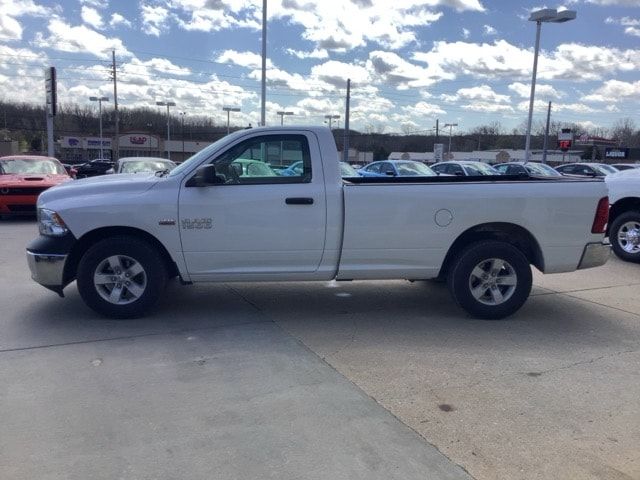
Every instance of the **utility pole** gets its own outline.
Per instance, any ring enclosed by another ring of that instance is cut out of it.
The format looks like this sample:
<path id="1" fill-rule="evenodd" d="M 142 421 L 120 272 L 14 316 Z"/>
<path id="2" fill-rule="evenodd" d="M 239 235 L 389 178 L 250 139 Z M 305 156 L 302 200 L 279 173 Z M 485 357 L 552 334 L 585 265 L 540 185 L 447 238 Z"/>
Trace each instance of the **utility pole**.
<path id="1" fill-rule="evenodd" d="M 114 145 L 112 146 L 115 158 L 112 159 L 112 161 L 118 161 L 119 157 L 119 116 L 118 105 L 117 86 L 116 69 L 115 48 L 112 51 L 112 69 L 114 100 L 114 126 L 115 134 Z"/>
<path id="2" fill-rule="evenodd" d="M 435 136 L 435 143 L 439 143 L 439 119 L 436 119 Z"/>
<path id="3" fill-rule="evenodd" d="M 550 100 L 548 103 L 548 107 L 546 124 L 544 140 L 543 145 L 543 152 L 542 163 L 545 164 L 547 160 L 548 139 L 550 126 L 550 121 L 551 107 L 552 103 Z"/>
<path id="4" fill-rule="evenodd" d="M 267 0 L 263 0 L 262 21 L 262 67 L 261 90 L 261 126 L 266 126 L 266 66 L 267 44 Z"/>
<path id="5" fill-rule="evenodd" d="M 345 118 L 344 130 L 343 153 L 343 161 L 348 164 L 349 146 L 349 130 L 350 108 L 350 78 L 347 81 L 347 90 L 346 99 Z"/>

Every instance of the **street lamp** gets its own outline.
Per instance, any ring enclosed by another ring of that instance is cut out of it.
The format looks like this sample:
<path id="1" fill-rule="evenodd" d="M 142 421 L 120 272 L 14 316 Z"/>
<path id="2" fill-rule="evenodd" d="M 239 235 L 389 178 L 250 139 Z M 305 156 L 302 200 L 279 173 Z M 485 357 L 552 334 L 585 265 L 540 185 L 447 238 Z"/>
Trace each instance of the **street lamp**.
<path id="1" fill-rule="evenodd" d="M 332 120 L 335 119 L 339 119 L 340 117 L 340 115 L 325 115 L 324 118 L 329 120 L 328 121 L 330 130 L 332 129 Z"/>
<path id="2" fill-rule="evenodd" d="M 278 111 L 277 114 L 281 116 L 281 127 L 283 124 L 283 120 L 285 115 L 287 116 L 294 115 L 294 112 L 288 111 Z"/>
<path id="3" fill-rule="evenodd" d="M 445 128 L 449 127 L 450 130 L 449 135 L 448 154 L 449 153 L 451 152 L 451 145 L 452 129 L 453 127 L 457 127 L 459 125 L 456 123 L 452 123 L 450 124 L 445 124 L 444 127 Z"/>
<path id="4" fill-rule="evenodd" d="M 185 159 L 185 149 L 184 128 L 184 119 L 187 113 L 184 111 L 178 112 L 181 117 L 181 127 L 182 147 L 182 161 L 186 160 Z"/>
<path id="5" fill-rule="evenodd" d="M 101 106 L 103 101 L 109 101 L 109 97 L 98 97 L 92 96 L 88 98 L 91 101 L 97 101 L 99 105 L 99 127 L 100 149 L 100 158 L 104 158 L 103 155 L 103 147 L 102 116 L 102 108 Z"/>
<path id="6" fill-rule="evenodd" d="M 223 111 L 227 112 L 227 135 L 229 135 L 230 131 L 230 112 L 240 112 L 241 110 L 240 108 L 236 107 L 223 107 Z"/>
<path id="7" fill-rule="evenodd" d="M 537 70 L 541 28 L 542 23 L 563 23 L 576 19 L 576 11 L 568 10 L 557 11 L 556 9 L 547 9 L 545 8 L 532 12 L 528 20 L 536 22 L 536 34 L 533 69 L 532 78 L 529 109 L 527 125 L 525 149 L 525 163 L 530 160 L 530 141 L 534 101 Z"/>
<path id="8" fill-rule="evenodd" d="M 169 160 L 171 159 L 170 154 L 170 149 L 169 145 L 170 139 L 170 107 L 172 106 L 176 106 L 176 103 L 172 101 L 158 101 L 157 100 L 156 105 L 161 106 L 166 106 L 167 108 L 167 142 L 166 147 L 167 153 L 167 157 Z"/>

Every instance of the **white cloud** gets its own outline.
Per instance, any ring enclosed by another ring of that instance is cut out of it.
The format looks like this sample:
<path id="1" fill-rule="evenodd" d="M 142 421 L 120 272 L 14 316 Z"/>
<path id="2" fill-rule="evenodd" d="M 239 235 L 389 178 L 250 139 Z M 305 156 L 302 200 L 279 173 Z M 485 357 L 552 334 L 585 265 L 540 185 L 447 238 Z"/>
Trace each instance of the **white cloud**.
<path id="1" fill-rule="evenodd" d="M 470 30 L 466 29 L 467 28 L 462 28 L 462 35 L 465 40 L 469 38 L 471 33 Z"/>
<path id="2" fill-rule="evenodd" d="M 513 108 L 509 105 L 492 103 L 490 102 L 479 101 L 460 106 L 465 110 L 486 113 L 499 113 L 497 112 L 508 113 L 513 112 Z"/>
<path id="3" fill-rule="evenodd" d="M 155 36 L 160 36 L 161 33 L 169 28 L 168 23 L 170 17 L 170 13 L 168 9 L 159 5 L 155 6 L 147 4 L 141 4 L 140 8 L 141 10 L 142 26 L 144 33 Z"/>
<path id="4" fill-rule="evenodd" d="M 234 50 L 225 50 L 216 58 L 216 62 L 222 63 L 226 63 L 252 69 L 256 69 L 261 68 L 262 56 L 256 53 L 247 51 L 241 52 Z M 273 66 L 270 59 L 267 59 L 267 68 L 271 68 Z"/>
<path id="5" fill-rule="evenodd" d="M 498 34 L 497 30 L 493 27 L 490 25 L 485 24 L 484 26 L 483 24 L 483 34 L 486 36 L 493 36 Z"/>
<path id="6" fill-rule="evenodd" d="M 424 101 L 420 101 L 414 105 L 410 105 L 402 107 L 402 111 L 412 116 L 417 117 L 425 117 L 423 116 L 432 117 L 435 115 L 443 114 L 447 113 L 439 106 Z"/>
<path id="7" fill-rule="evenodd" d="M 331 60 L 322 64 L 316 65 L 311 69 L 311 75 L 316 78 L 322 81 L 340 88 L 346 88 L 347 79 L 351 79 L 352 84 L 359 85 L 367 85 L 371 80 L 369 71 L 364 67 L 350 63 L 347 63 Z"/>
<path id="8" fill-rule="evenodd" d="M 4 14 L 0 14 L 0 41 L 9 41 L 20 40 L 22 36 L 23 29 L 19 21 L 12 17 Z"/>
<path id="9" fill-rule="evenodd" d="M 114 28 L 119 25 L 120 25 L 131 28 L 133 24 L 122 15 L 116 12 L 111 15 L 111 20 L 110 18 L 109 25 L 113 28 Z"/>
<path id="10" fill-rule="evenodd" d="M 296 57 L 300 59 L 306 59 L 310 58 L 319 59 L 327 59 L 329 55 L 326 49 L 317 49 L 317 48 L 312 51 L 304 51 L 287 48 L 286 51 L 288 54 Z"/>
<path id="11" fill-rule="evenodd" d="M 498 94 L 488 85 L 485 84 L 475 87 L 462 88 L 457 91 L 455 95 L 442 95 L 443 100 L 450 102 L 457 102 L 461 100 L 476 100 L 485 103 L 505 103 L 510 101 L 510 97 L 507 95 Z"/>
<path id="12" fill-rule="evenodd" d="M 592 102 L 617 102 L 634 101 L 640 99 L 640 80 L 633 82 L 628 82 L 616 80 L 609 80 L 583 99 Z"/>
<path id="13" fill-rule="evenodd" d="M 624 27 L 624 33 L 628 35 L 635 36 L 640 36 L 640 19 L 625 16 L 621 18 L 608 17 L 604 20 L 606 24 L 614 24 L 619 25 Z"/>
<path id="14" fill-rule="evenodd" d="M 104 28 L 104 24 L 101 16 L 99 12 L 94 8 L 84 5 L 83 5 L 81 9 L 81 17 L 83 22 L 93 27 L 93 28 L 100 29 Z"/>
<path id="15" fill-rule="evenodd" d="M 577 103 L 569 103 L 565 104 L 561 103 L 554 103 L 552 107 L 554 112 L 563 112 L 567 111 L 582 114 L 591 113 L 595 113 L 597 110 L 583 103 L 575 102 Z M 534 111 L 541 112 L 547 110 L 548 106 L 547 102 L 540 100 L 535 100 L 534 105 Z M 518 110 L 524 112 L 529 110 L 529 101 L 522 101 L 517 106 Z"/>
<path id="16" fill-rule="evenodd" d="M 603 6 L 611 6 L 632 7 L 638 7 L 638 0 L 586 0 L 587 3 Z"/>
<path id="17" fill-rule="evenodd" d="M 535 93 L 536 97 L 540 99 L 558 99 L 565 95 L 564 93 L 557 90 L 552 85 L 541 84 L 537 83 Z M 522 98 L 529 98 L 531 85 L 519 82 L 514 82 L 509 85 L 508 88 Z"/>
<path id="18" fill-rule="evenodd" d="M 107 37 L 83 25 L 79 26 L 73 26 L 66 23 L 62 20 L 58 18 L 54 18 L 49 21 L 47 28 L 50 35 L 46 36 L 40 32 L 36 33 L 33 44 L 39 47 L 56 49 L 56 50 L 68 52 L 83 52 L 94 55 L 101 58 L 109 58 L 111 49 L 115 49 L 119 55 L 131 56 L 131 54 L 126 48 L 120 39 Z"/>
<path id="19" fill-rule="evenodd" d="M 418 66 L 407 61 L 394 52 L 378 51 L 373 51 L 369 53 L 370 67 L 378 77 L 383 82 L 401 89 L 424 87 L 430 86 L 443 79 L 453 79 L 454 75 L 443 72 L 437 65 L 433 66 L 431 64 L 427 67 Z"/>
<path id="20" fill-rule="evenodd" d="M 640 37 L 640 29 L 635 27 L 626 27 L 624 31 L 625 34 L 635 36 Z"/>

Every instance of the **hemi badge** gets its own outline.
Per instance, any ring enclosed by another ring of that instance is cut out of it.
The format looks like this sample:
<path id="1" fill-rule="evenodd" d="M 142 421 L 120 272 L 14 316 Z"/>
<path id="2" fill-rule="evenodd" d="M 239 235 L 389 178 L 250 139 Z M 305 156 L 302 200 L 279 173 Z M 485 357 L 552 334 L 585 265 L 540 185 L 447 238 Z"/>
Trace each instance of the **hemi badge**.
<path id="1" fill-rule="evenodd" d="M 175 225 L 176 223 L 176 221 L 172 219 L 163 219 L 158 222 L 159 225 Z"/>

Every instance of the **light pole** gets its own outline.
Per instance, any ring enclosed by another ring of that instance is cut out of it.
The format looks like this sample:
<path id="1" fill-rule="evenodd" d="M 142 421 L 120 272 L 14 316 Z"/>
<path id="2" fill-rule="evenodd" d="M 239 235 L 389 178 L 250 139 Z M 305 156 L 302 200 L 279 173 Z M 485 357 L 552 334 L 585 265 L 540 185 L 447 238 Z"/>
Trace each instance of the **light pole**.
<path id="1" fill-rule="evenodd" d="M 241 110 L 240 108 L 236 107 L 223 107 L 223 111 L 227 112 L 227 135 L 229 135 L 230 131 L 230 112 L 240 112 Z"/>
<path id="2" fill-rule="evenodd" d="M 294 115 L 294 112 L 288 111 L 278 111 L 277 114 L 280 115 L 281 119 L 281 126 L 283 126 L 283 122 L 284 116 L 287 116 Z"/>
<path id="3" fill-rule="evenodd" d="M 444 127 L 445 128 L 449 127 L 450 131 L 449 134 L 448 153 L 452 152 L 451 151 L 451 147 L 452 129 L 453 127 L 457 127 L 459 125 L 456 123 L 453 123 L 449 124 L 445 124 Z"/>
<path id="4" fill-rule="evenodd" d="M 536 35 L 532 78 L 529 108 L 527 126 L 525 148 L 525 163 L 530 160 L 530 141 L 535 91 L 536 80 L 541 28 L 542 23 L 562 23 L 576 19 L 576 11 L 568 10 L 557 11 L 556 9 L 541 9 L 536 11 L 532 12 L 528 20 L 536 22 Z"/>
<path id="5" fill-rule="evenodd" d="M 89 101 L 97 101 L 99 105 L 99 127 L 100 149 L 100 158 L 104 158 L 103 155 L 103 147 L 102 116 L 102 108 L 101 106 L 103 101 L 107 101 L 110 99 L 107 97 L 98 97 L 93 96 L 89 97 Z"/>
<path id="6" fill-rule="evenodd" d="M 157 101 L 155 105 L 162 106 L 167 106 L 167 142 L 166 147 L 167 153 L 167 157 L 169 160 L 171 159 L 170 154 L 170 148 L 169 144 L 170 140 L 170 106 L 176 106 L 176 103 L 172 101 Z"/>
<path id="7" fill-rule="evenodd" d="M 335 119 L 339 119 L 340 117 L 340 115 L 325 115 L 324 118 L 327 119 L 328 119 L 330 131 L 332 128 L 332 120 Z"/>
<path id="8" fill-rule="evenodd" d="M 185 149 L 184 128 L 184 118 L 186 114 L 185 110 L 179 113 L 181 117 L 181 127 L 182 147 L 182 161 L 186 160 L 185 159 Z"/>

